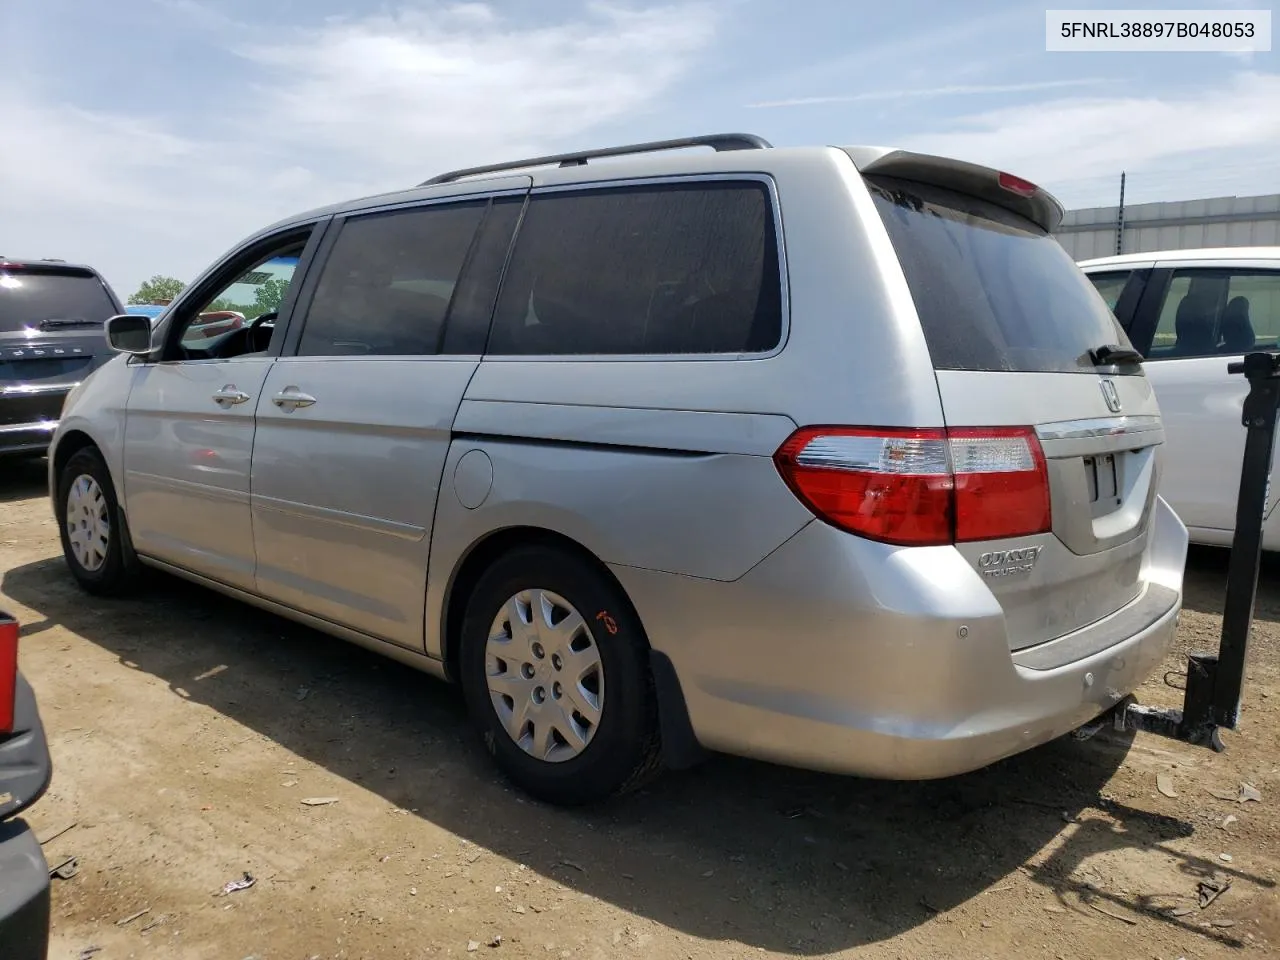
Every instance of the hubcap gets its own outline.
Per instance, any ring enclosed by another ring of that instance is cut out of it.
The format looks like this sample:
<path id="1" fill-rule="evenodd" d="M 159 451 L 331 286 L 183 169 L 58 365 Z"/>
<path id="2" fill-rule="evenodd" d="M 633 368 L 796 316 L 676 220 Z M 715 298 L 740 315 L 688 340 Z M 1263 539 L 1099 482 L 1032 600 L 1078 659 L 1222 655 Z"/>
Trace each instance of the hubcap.
<path id="1" fill-rule="evenodd" d="M 102 488 L 94 478 L 85 473 L 77 477 L 71 486 L 66 503 L 66 529 L 72 553 L 81 567 L 90 572 L 98 570 L 106 560 L 110 536 L 110 526 L 107 504 Z"/>
<path id="2" fill-rule="evenodd" d="M 564 598 L 545 590 L 529 589 L 509 598 L 493 621 L 486 644 L 485 669 L 492 705 L 508 736 L 529 755 L 550 762 L 563 762 L 580 754 L 592 740 L 600 721 L 604 699 L 604 676 L 599 650 L 584 618 Z"/>

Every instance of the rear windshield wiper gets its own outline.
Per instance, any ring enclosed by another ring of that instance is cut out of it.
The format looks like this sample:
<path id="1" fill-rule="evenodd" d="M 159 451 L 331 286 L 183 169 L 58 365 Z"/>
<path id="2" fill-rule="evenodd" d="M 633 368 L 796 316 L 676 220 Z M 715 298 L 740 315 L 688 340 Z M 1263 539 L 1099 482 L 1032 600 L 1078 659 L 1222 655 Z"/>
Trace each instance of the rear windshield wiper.
<path id="1" fill-rule="evenodd" d="M 41 329 L 47 329 L 69 327 L 100 326 L 102 322 L 83 318 L 74 318 L 48 318 L 40 321 L 39 325 Z"/>
<path id="2" fill-rule="evenodd" d="M 1137 351 L 1131 348 L 1108 344 L 1091 349 L 1088 354 L 1094 365 L 1116 365 L 1139 364 L 1143 362 L 1143 356 Z"/>

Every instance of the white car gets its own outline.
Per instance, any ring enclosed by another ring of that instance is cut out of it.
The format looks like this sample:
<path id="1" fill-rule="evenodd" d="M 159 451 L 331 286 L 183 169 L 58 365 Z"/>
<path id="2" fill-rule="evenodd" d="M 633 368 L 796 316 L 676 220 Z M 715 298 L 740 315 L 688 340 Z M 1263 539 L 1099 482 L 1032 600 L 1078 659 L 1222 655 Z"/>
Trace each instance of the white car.
<path id="1" fill-rule="evenodd" d="M 1166 431 L 1164 470 L 1160 492 L 1187 525 L 1193 543 L 1229 546 L 1234 532 L 1241 465 L 1246 434 L 1241 422 L 1242 404 L 1249 388 L 1243 376 L 1227 374 L 1227 364 L 1251 351 L 1277 351 L 1280 334 L 1280 246 L 1183 250 L 1123 255 L 1084 261 L 1079 264 L 1115 313 L 1135 348 L 1143 355 L 1146 374 L 1156 392 Z M 1270 496 L 1267 505 L 1262 548 L 1280 551 L 1280 497 Z"/>

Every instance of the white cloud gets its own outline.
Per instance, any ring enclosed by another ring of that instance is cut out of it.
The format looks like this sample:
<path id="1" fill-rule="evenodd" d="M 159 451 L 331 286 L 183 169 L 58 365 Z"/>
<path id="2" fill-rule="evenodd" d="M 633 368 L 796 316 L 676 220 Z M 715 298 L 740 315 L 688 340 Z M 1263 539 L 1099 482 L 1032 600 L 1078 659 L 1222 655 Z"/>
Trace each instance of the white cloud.
<path id="1" fill-rule="evenodd" d="M 260 91 L 282 137 L 300 144 L 320 143 L 356 158 L 379 161 L 385 168 L 427 173 L 433 165 L 464 165 L 483 157 L 545 145 L 639 109 L 668 88 L 712 37 L 713 18 L 709 8 L 696 5 L 633 10 L 592 3 L 586 18 L 573 23 L 519 30 L 505 26 L 487 5 L 469 4 L 440 11 L 416 7 L 356 22 L 335 22 L 280 43 L 246 45 L 242 55 L 272 70 L 280 84 Z"/>
<path id="2" fill-rule="evenodd" d="M 1064 98 L 990 111 L 959 118 L 946 128 L 905 138 L 902 147 L 961 158 L 1005 169 L 1049 186 L 1062 185 L 1056 189 L 1070 205 L 1074 202 L 1065 187 L 1094 178 L 1117 177 L 1122 170 L 1158 179 L 1165 187 L 1163 199 L 1189 198 L 1222 192 L 1235 182 L 1251 183 L 1256 191 L 1260 173 L 1274 168 L 1274 158 L 1280 150 L 1280 75 L 1254 72 L 1238 74 L 1222 85 L 1181 96 L 1157 97 Z M 1237 170 L 1236 179 L 1221 176 L 1227 165 Z M 1242 172 L 1244 164 L 1253 170 L 1252 177 Z"/>
<path id="3" fill-rule="evenodd" d="M 871 91 L 856 94 L 816 96 L 766 101 L 748 104 L 749 108 L 772 108 L 884 101 L 904 99 L 927 99 L 939 97 L 1029 92 L 1070 87 L 1092 86 L 1117 82 L 1101 78 L 1083 78 L 1048 81 L 1002 84 L 976 84 L 962 85 L 956 84 L 926 88 Z"/>
<path id="4" fill-rule="evenodd" d="M 283 215 L 345 197 L 410 185 L 447 168 L 588 144 L 592 127 L 654 106 L 714 38 L 718 9 L 708 3 L 627 8 L 593 3 L 578 17 L 551 25 L 521 26 L 505 19 L 484 3 L 447 6 L 406 0 L 390 13 L 330 20 L 312 28 L 273 29 L 270 36 L 212 15 L 195 0 L 169 0 L 162 4 L 241 56 L 252 79 L 212 115 L 161 120 L 43 100 L 33 91 L 9 90 L 0 158 L 0 249 L 9 255 L 59 256 L 97 264 L 124 296 L 151 272 L 171 273 L 189 279 L 237 239 Z"/>

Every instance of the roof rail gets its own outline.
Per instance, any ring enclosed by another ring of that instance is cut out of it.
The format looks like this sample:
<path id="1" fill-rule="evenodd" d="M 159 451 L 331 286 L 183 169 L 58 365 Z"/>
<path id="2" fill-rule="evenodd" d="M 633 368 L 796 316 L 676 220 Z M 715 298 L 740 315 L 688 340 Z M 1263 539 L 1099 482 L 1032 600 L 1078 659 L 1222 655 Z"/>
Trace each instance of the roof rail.
<path id="1" fill-rule="evenodd" d="M 587 165 L 587 160 L 701 146 L 710 146 L 717 152 L 740 150 L 769 149 L 772 145 L 761 137 L 750 134 L 712 134 L 702 136 L 641 143 L 561 154 L 455 170 L 430 178 L 418 186 L 426 186 L 452 182 L 470 176 L 555 164 L 562 167 Z"/>

